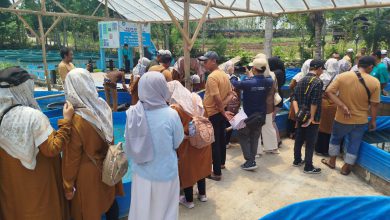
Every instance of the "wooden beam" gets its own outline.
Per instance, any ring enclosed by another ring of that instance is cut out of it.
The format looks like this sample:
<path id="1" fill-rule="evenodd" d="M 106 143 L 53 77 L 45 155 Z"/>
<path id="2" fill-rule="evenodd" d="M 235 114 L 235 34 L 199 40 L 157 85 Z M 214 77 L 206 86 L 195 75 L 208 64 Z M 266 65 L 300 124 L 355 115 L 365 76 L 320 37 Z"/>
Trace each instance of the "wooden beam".
<path id="1" fill-rule="evenodd" d="M 265 12 L 264 9 L 263 5 L 261 1 L 262 0 L 259 0 L 259 3 L 262 9 L 263 14 Z"/>
<path id="2" fill-rule="evenodd" d="M 52 0 L 60 9 L 61 7 L 61 10 L 67 13 L 71 13 L 64 7 L 63 7 L 61 3 L 60 3 L 56 0 Z"/>
<path id="3" fill-rule="evenodd" d="M 46 32 L 44 35 L 45 39 L 50 33 L 62 19 L 62 17 L 58 17 L 53 23 L 50 27 Z"/>
<path id="4" fill-rule="evenodd" d="M 160 2 L 163 6 L 165 10 L 168 14 L 170 17 L 172 21 L 179 30 L 182 36 L 187 43 L 190 44 L 191 40 L 189 38 L 188 32 L 185 32 L 181 26 L 176 18 L 171 11 L 169 7 L 166 3 L 165 0 L 159 0 Z"/>
<path id="5" fill-rule="evenodd" d="M 235 0 L 231 3 L 230 8 L 231 9 L 232 8 L 236 1 L 237 0 Z M 215 2 L 214 3 L 215 5 Z"/>
<path id="6" fill-rule="evenodd" d="M 367 0 L 364 0 L 364 4 L 367 5 Z"/>
<path id="7" fill-rule="evenodd" d="M 185 80 L 185 84 L 186 88 L 192 91 L 192 83 L 190 73 L 190 48 L 191 42 L 189 41 L 183 41 L 183 46 L 184 46 L 183 50 L 184 54 L 184 60 Z M 190 5 L 189 0 L 186 0 L 184 3 L 184 18 L 183 27 L 186 35 L 189 36 L 189 19 L 190 13 L 189 9 Z"/>
<path id="8" fill-rule="evenodd" d="M 138 36 L 139 50 L 140 58 L 144 57 L 143 39 L 142 37 L 143 29 L 142 24 L 137 24 Z"/>
<path id="9" fill-rule="evenodd" d="M 22 16 L 17 13 L 14 14 L 22 21 L 22 22 L 27 29 L 37 38 L 39 38 L 39 36 L 31 27 L 28 23 Z"/>
<path id="10" fill-rule="evenodd" d="M 48 90 L 51 91 L 51 86 L 49 77 L 48 66 L 46 58 L 46 50 L 45 39 L 45 35 L 43 26 L 42 17 L 41 15 L 38 15 L 39 28 L 40 32 L 40 38 L 42 49 L 42 55 L 44 67 L 45 76 L 47 85 L 48 86 Z"/>
<path id="11" fill-rule="evenodd" d="M 45 16 L 57 17 L 60 16 L 64 18 L 68 17 L 81 19 L 85 19 L 103 21 L 124 21 L 138 23 L 145 23 L 146 21 L 141 22 L 128 19 L 114 18 L 109 18 L 97 16 L 93 16 L 78 14 L 71 13 L 57 12 L 47 12 L 37 11 L 26 9 L 16 9 L 4 8 L 0 7 L 0 12 L 7 12 L 23 14 L 29 14 Z"/>
<path id="12" fill-rule="evenodd" d="M 20 4 L 24 1 L 23 0 L 19 0 L 14 3 L 8 8 L 13 9 L 14 9 Z"/>
<path id="13" fill-rule="evenodd" d="M 335 9 L 337 7 L 335 2 L 336 1 L 332 0 L 331 1 Z"/>
<path id="14" fill-rule="evenodd" d="M 306 1 L 307 0 L 303 0 L 304 3 L 307 10 L 309 10 L 310 9 Z"/>
<path id="15" fill-rule="evenodd" d="M 109 16 L 108 4 L 108 0 L 105 0 L 105 17 L 108 18 Z"/>
<path id="16" fill-rule="evenodd" d="M 102 4 L 102 2 L 100 2 L 100 3 L 95 9 L 91 16 L 94 16 Z"/>
<path id="17" fill-rule="evenodd" d="M 250 10 L 250 0 L 246 0 L 246 9 L 249 10 Z"/>
<path id="18" fill-rule="evenodd" d="M 390 3 L 376 3 L 374 4 L 361 5 L 349 6 L 339 6 L 335 8 L 334 7 L 320 8 L 305 10 L 304 11 L 302 10 L 286 11 L 281 13 L 277 13 L 278 15 L 285 14 L 304 13 L 310 12 L 325 11 L 332 11 L 343 10 L 360 9 L 365 8 L 363 9 L 372 8 L 379 8 L 390 7 Z"/>
<path id="19" fill-rule="evenodd" d="M 279 6 L 282 10 L 284 13 L 285 11 L 285 10 L 282 6 L 278 0 L 275 0 L 275 1 Z"/>
<path id="20" fill-rule="evenodd" d="M 210 3 L 206 6 L 205 11 L 204 11 L 200 20 L 192 37 L 191 42 L 189 48 L 189 50 L 191 50 L 196 40 L 200 30 L 201 30 L 203 23 L 206 21 L 208 12 L 210 8 L 211 4 L 211 2 L 208 2 Z"/>
<path id="21" fill-rule="evenodd" d="M 42 12 L 46 12 L 46 0 L 42 0 L 40 1 L 41 5 L 41 8 Z"/>
<path id="22" fill-rule="evenodd" d="M 244 8 L 234 7 L 227 6 L 221 5 L 216 4 L 212 3 L 211 8 L 216 8 L 228 10 L 243 12 L 257 14 L 255 15 L 272 16 L 276 17 L 278 16 L 273 13 L 271 13 L 263 12 L 259 10 L 254 10 L 252 9 L 248 10 Z M 206 6 L 207 5 L 209 1 L 197 0 L 190 0 L 190 3 L 195 4 L 202 5 Z M 181 2 L 185 2 L 185 0 L 172 0 L 174 1 Z"/>

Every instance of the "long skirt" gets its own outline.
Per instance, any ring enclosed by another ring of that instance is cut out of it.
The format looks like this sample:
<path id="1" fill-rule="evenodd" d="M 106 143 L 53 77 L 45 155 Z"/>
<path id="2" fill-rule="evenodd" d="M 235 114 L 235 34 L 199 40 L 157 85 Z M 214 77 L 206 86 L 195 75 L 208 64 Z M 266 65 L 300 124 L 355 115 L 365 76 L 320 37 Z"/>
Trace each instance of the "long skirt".
<path id="1" fill-rule="evenodd" d="M 330 137 L 331 137 L 332 128 L 337 108 L 337 107 L 331 100 L 326 97 L 325 96 L 322 100 L 321 113 L 321 119 L 320 123 L 318 136 L 316 145 L 315 150 L 317 153 L 328 154 Z"/>
<path id="2" fill-rule="evenodd" d="M 261 130 L 261 134 L 259 138 L 257 154 L 262 154 L 264 149 L 264 151 L 269 151 L 274 150 L 278 148 L 277 133 L 273 123 L 273 113 L 271 113 L 266 115 L 266 121 Z"/>
<path id="3" fill-rule="evenodd" d="M 180 185 L 178 175 L 174 180 L 166 182 L 161 182 L 151 181 L 143 178 L 136 174 L 134 174 L 132 179 L 131 202 L 130 210 L 129 215 L 129 220 L 148 220 L 152 219 L 159 220 L 178 220 L 179 199 Z"/>

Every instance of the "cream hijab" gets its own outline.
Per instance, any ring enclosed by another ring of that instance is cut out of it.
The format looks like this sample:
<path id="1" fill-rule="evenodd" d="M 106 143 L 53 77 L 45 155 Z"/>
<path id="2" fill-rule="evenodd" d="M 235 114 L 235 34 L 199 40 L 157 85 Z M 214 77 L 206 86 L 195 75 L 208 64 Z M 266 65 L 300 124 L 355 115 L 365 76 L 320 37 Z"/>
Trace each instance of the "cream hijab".
<path id="1" fill-rule="evenodd" d="M 1 117 L 8 108 L 17 104 L 21 104 L 23 106 L 16 107 L 6 114 L 4 117 L 0 127 L 0 147 L 4 150 L 11 156 L 19 160 L 26 169 L 34 170 L 36 166 L 36 157 L 39 152 L 39 146 L 46 141 L 53 130 L 47 117 L 41 112 L 37 103 L 33 96 L 34 90 L 34 84 L 33 80 L 27 80 L 27 81 L 17 86 L 6 88 L 0 88 L 0 115 Z"/>
<path id="2" fill-rule="evenodd" d="M 204 109 L 201 97 L 197 94 L 196 93 L 192 93 L 186 88 L 178 81 L 174 81 L 168 82 L 168 88 L 171 95 L 171 97 L 169 103 L 172 104 L 177 104 L 181 106 L 186 113 L 193 117 L 194 116 L 203 116 L 204 114 Z"/>
<path id="3" fill-rule="evenodd" d="M 94 125 L 98 132 L 106 142 L 113 142 L 113 126 L 112 113 L 111 109 L 104 99 L 99 97 L 93 80 L 90 74 L 86 69 L 77 68 L 70 71 L 67 76 L 65 80 L 65 87 L 64 87 L 66 99 L 68 101 L 73 105 L 76 114 L 80 115 L 81 117 Z"/>

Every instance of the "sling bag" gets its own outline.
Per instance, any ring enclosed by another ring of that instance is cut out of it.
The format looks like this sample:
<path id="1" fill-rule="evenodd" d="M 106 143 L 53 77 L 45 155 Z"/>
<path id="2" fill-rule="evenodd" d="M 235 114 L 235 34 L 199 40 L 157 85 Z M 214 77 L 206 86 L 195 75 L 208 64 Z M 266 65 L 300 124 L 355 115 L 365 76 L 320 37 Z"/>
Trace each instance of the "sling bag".
<path id="1" fill-rule="evenodd" d="M 360 72 L 359 71 L 355 71 L 355 73 L 357 76 L 359 80 L 359 81 L 364 87 L 367 93 L 368 97 L 368 101 L 370 104 L 371 94 L 371 93 L 365 82 L 365 81 L 362 76 Z"/>
<path id="2" fill-rule="evenodd" d="M 312 77 L 305 91 L 304 96 L 303 103 L 302 107 L 301 107 L 296 115 L 296 121 L 300 122 L 301 123 L 305 123 L 311 116 L 310 109 L 306 106 L 307 96 L 308 92 L 311 91 L 311 85 L 315 78 L 316 77 Z"/>

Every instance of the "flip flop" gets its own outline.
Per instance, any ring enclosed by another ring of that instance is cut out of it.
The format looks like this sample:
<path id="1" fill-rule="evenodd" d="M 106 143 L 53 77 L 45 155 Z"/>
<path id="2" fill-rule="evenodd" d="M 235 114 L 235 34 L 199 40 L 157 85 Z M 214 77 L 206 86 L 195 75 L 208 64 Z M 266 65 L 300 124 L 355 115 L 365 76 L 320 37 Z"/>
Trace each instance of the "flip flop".
<path id="1" fill-rule="evenodd" d="M 346 172 L 344 171 L 340 171 L 340 175 L 341 174 L 345 176 L 348 176 L 351 172 L 351 170 L 350 170 Z"/>
<path id="2" fill-rule="evenodd" d="M 326 159 L 322 159 L 321 162 L 331 169 L 335 169 L 335 167 L 331 166 Z"/>

